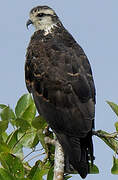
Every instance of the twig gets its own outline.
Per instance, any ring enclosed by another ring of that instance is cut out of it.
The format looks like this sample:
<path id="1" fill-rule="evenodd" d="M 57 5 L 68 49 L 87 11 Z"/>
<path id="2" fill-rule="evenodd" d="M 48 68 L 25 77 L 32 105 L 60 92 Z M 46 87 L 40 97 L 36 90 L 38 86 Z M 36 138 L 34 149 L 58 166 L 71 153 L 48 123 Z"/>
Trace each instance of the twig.
<path id="1" fill-rule="evenodd" d="M 28 170 L 26 171 L 31 171 L 31 167 L 27 166 L 28 165 L 23 164 L 24 169 Z"/>
<path id="2" fill-rule="evenodd" d="M 118 154 L 118 132 L 111 133 L 111 134 L 101 130 L 97 131 L 93 131 L 93 135 L 95 135 L 104 141 L 114 152 Z"/>
<path id="3" fill-rule="evenodd" d="M 95 135 L 102 138 L 115 138 L 113 139 L 118 138 L 118 132 L 111 133 L 111 134 L 104 132 L 100 130 L 96 131 L 93 131 L 93 135 Z"/>
<path id="4" fill-rule="evenodd" d="M 44 152 L 40 154 L 38 154 L 29 159 L 27 162 L 31 161 L 33 159 L 45 154 L 45 152 Z"/>
<path id="5" fill-rule="evenodd" d="M 43 148 L 39 149 L 36 150 L 34 148 L 32 151 L 22 158 L 22 161 L 24 161 L 24 159 L 25 159 L 30 155 L 33 153 L 40 151 L 44 150 L 43 149 Z"/>
<path id="6" fill-rule="evenodd" d="M 34 152 L 36 151 L 34 150 L 31 151 L 31 152 L 26 155 L 26 156 L 22 158 L 22 161 L 24 161 L 24 159 L 25 159 Z"/>

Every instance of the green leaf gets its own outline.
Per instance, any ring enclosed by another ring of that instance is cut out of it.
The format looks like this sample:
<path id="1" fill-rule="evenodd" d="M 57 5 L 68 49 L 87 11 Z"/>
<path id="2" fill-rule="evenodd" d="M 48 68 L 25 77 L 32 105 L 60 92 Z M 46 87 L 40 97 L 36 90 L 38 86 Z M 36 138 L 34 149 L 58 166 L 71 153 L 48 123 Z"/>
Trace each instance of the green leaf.
<path id="1" fill-rule="evenodd" d="M 5 143 L 8 137 L 8 134 L 5 132 L 3 132 L 2 135 L 3 140 Z"/>
<path id="2" fill-rule="evenodd" d="M 45 136 L 42 132 L 42 130 L 38 130 L 37 135 L 40 142 L 43 148 L 46 149 L 46 148 L 45 139 L 44 141 Z"/>
<path id="3" fill-rule="evenodd" d="M 11 119 L 15 119 L 15 115 L 12 109 L 8 106 L 6 107 L 2 110 L 0 114 L 1 118 L 1 120 L 6 121 L 10 121 Z"/>
<path id="4" fill-rule="evenodd" d="M 43 177 L 44 173 L 42 173 L 39 167 L 37 167 L 33 177 L 32 180 L 42 180 L 42 175 Z"/>
<path id="5" fill-rule="evenodd" d="M 20 118 L 16 118 L 16 126 L 21 128 L 22 132 L 24 132 L 31 128 L 31 126 L 27 120 Z"/>
<path id="6" fill-rule="evenodd" d="M 47 126 L 47 122 L 45 120 L 42 116 L 37 116 L 32 122 L 32 126 L 38 130 L 37 133 L 38 140 L 39 140 L 45 150 L 46 148 L 46 146 L 44 138 L 45 138 L 45 134 L 43 132 L 46 126 Z"/>
<path id="7" fill-rule="evenodd" d="M 16 118 L 15 114 L 11 108 L 9 106 L 9 119 L 11 123 L 11 120 L 15 120 Z"/>
<path id="8" fill-rule="evenodd" d="M 36 112 L 36 108 L 33 100 L 30 94 L 26 94 L 22 96 L 17 103 L 16 108 L 15 106 L 15 111 L 17 118 L 21 118 L 27 120 L 27 121 L 31 121 L 35 116 Z"/>
<path id="9" fill-rule="evenodd" d="M 1 112 L 0 114 L 1 120 L 5 120 L 8 121 L 9 119 L 9 107 L 5 107 Z"/>
<path id="10" fill-rule="evenodd" d="M 90 170 L 89 174 L 99 174 L 99 170 L 97 166 L 94 164 L 93 165 L 89 164 Z"/>
<path id="11" fill-rule="evenodd" d="M 8 146 L 5 142 L 1 142 L 0 145 L 0 153 L 3 152 L 10 152 L 10 150 Z"/>
<path id="12" fill-rule="evenodd" d="M 68 175 L 64 177 L 64 180 L 70 179 L 72 176 L 68 176 Z"/>
<path id="13" fill-rule="evenodd" d="M 118 133 L 118 122 L 116 122 L 115 125 L 116 130 Z"/>
<path id="14" fill-rule="evenodd" d="M 24 170 L 23 165 L 20 159 L 17 157 L 9 153 L 0 153 L 0 160 L 3 167 L 10 173 L 15 177 L 18 178 L 24 178 Z"/>
<path id="15" fill-rule="evenodd" d="M 32 180 L 42 180 L 42 177 L 48 173 L 48 169 L 43 169 L 37 168 L 33 177 Z"/>
<path id="16" fill-rule="evenodd" d="M 18 133 L 18 139 L 20 139 L 20 143 L 25 147 L 31 148 L 35 138 L 36 134 L 36 133 L 35 129 L 31 128 L 31 129 L 26 132 L 27 133 L 19 132 Z"/>
<path id="17" fill-rule="evenodd" d="M 15 108 L 15 112 L 17 117 L 22 117 L 22 116 L 25 111 L 29 106 L 32 102 L 32 99 L 30 94 L 24 94 L 18 101 L 16 107 Z"/>
<path id="18" fill-rule="evenodd" d="M 112 109 L 116 114 L 118 117 L 118 105 L 112 102 L 108 101 L 107 102 L 110 106 Z"/>
<path id="19" fill-rule="evenodd" d="M 5 131 L 8 127 L 8 121 L 0 121 L 0 134 L 4 132 L 5 132 Z"/>
<path id="20" fill-rule="evenodd" d="M 36 133 L 36 135 L 32 143 L 32 144 L 31 148 L 35 148 L 38 143 L 39 143 L 39 139 L 37 135 Z"/>
<path id="21" fill-rule="evenodd" d="M 20 148 L 13 154 L 16 155 L 18 158 L 23 159 L 24 155 L 22 146 L 21 144 L 21 148 Z"/>
<path id="22" fill-rule="evenodd" d="M 7 107 L 6 105 L 2 104 L 0 104 L 0 109 L 3 109 Z"/>
<path id="23" fill-rule="evenodd" d="M 113 166 L 111 170 L 111 173 L 114 174 L 118 174 L 118 159 L 116 159 L 113 155 Z"/>
<path id="24" fill-rule="evenodd" d="M 53 166 L 49 169 L 48 173 L 47 178 L 47 180 L 52 180 L 53 179 L 54 171 L 54 167 Z"/>
<path id="25" fill-rule="evenodd" d="M 0 168 L 0 180 L 16 180 L 8 171 L 2 168 Z"/>
<path id="26" fill-rule="evenodd" d="M 23 157 L 23 153 L 22 148 L 23 147 L 18 139 L 18 134 L 19 130 L 17 130 L 13 132 L 8 136 L 6 143 L 7 142 L 8 147 L 10 148 L 10 152 L 14 154 L 18 154 L 16 155 L 21 158 Z"/>
<path id="27" fill-rule="evenodd" d="M 8 137 L 6 142 L 10 149 L 12 149 L 17 142 L 19 140 L 17 138 L 18 130 L 14 131 L 8 136 Z"/>
<path id="28" fill-rule="evenodd" d="M 6 142 L 6 141 L 8 137 L 7 133 L 6 132 L 2 132 L 1 134 L 0 132 L 0 143 L 5 142 Z"/>
<path id="29" fill-rule="evenodd" d="M 25 111 L 23 115 L 22 114 L 22 118 L 28 121 L 29 122 L 33 122 L 31 121 L 35 118 L 36 112 L 36 108 L 34 103 L 33 100 L 31 105 L 29 105 L 29 106 Z"/>
<path id="30" fill-rule="evenodd" d="M 10 107 L 9 116 L 9 120 L 12 126 L 15 126 L 16 124 L 16 118 L 15 114 L 11 108 Z"/>
<path id="31" fill-rule="evenodd" d="M 39 116 L 35 117 L 35 118 L 32 122 L 32 126 L 37 129 L 41 129 L 44 130 L 44 129 L 47 125 L 47 123 L 43 117 L 42 116 Z"/>
<path id="32" fill-rule="evenodd" d="M 28 176 L 31 180 L 32 179 L 37 169 L 38 165 L 38 163 L 36 163 L 32 168 Z"/>
<path id="33" fill-rule="evenodd" d="M 34 168 L 32 168 L 28 177 L 33 180 L 42 180 L 43 178 L 42 177 L 48 173 L 48 168 L 44 166 L 41 165 L 43 164 L 42 161 L 41 162 L 40 160 L 36 162 L 35 166 L 32 167 Z"/>

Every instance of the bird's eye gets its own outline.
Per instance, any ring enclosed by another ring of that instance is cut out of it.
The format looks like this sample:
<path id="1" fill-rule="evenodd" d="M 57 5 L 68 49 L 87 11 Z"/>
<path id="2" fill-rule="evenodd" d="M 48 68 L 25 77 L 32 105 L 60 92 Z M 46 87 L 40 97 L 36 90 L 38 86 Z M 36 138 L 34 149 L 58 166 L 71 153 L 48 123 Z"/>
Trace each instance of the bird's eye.
<path id="1" fill-rule="evenodd" d="M 42 17 L 46 14 L 43 13 L 40 13 L 36 16 L 38 17 Z"/>

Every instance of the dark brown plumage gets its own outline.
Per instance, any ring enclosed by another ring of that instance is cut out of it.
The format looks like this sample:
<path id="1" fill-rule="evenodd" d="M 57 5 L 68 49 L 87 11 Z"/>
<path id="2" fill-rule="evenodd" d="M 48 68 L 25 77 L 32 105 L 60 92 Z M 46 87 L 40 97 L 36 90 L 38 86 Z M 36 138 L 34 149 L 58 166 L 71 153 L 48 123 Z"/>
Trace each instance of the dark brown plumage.
<path id="1" fill-rule="evenodd" d="M 92 132 L 92 128 L 94 128 L 95 100 L 95 88 L 90 65 L 88 60 L 83 50 L 77 43 L 64 27 L 53 10 L 46 6 L 39 6 L 30 11 L 30 22 L 29 24 L 33 23 L 36 28 L 36 32 L 32 36 L 28 47 L 26 56 L 25 73 L 26 85 L 29 92 L 32 93 L 38 112 L 45 118 L 56 135 L 59 141 L 63 148 L 65 156 L 66 167 L 68 167 L 70 163 L 80 174 L 82 178 L 85 178 L 89 171 L 88 161 L 93 162 L 93 153 Z M 48 25 L 50 24 L 49 21 L 56 25 L 50 27 L 46 32 L 46 29 L 40 28 L 41 24 L 46 16 L 48 19 Z M 51 11 L 44 11 L 48 9 Z M 36 20 L 35 17 L 39 17 Z M 37 29 L 38 25 L 40 29 Z M 43 12 L 43 15 L 40 14 Z M 39 21 L 39 23 L 35 21 Z"/>

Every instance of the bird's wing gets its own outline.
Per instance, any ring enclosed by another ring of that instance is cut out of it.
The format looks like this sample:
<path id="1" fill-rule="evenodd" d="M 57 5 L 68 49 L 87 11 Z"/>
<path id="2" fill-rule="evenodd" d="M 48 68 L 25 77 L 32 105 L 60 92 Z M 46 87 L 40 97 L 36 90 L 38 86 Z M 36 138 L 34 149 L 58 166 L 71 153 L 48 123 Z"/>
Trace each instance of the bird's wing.
<path id="1" fill-rule="evenodd" d="M 80 132 L 87 132 L 91 130 L 92 125 L 94 117 L 94 111 L 95 91 L 93 79 L 89 62 L 83 51 L 80 46 L 76 43 L 69 47 L 70 46 L 65 45 L 63 41 L 56 40 L 56 38 L 50 38 L 46 41 L 42 41 L 35 37 L 33 37 L 28 48 L 26 57 L 25 72 L 26 84 L 29 91 L 33 94 L 35 101 L 37 105 L 37 109 L 44 115 L 46 119 L 49 119 L 49 114 L 54 115 L 54 110 L 56 113 L 55 118 L 58 116 L 61 120 L 60 122 L 57 118 L 57 122 L 51 126 L 59 126 L 60 129 L 67 129 L 68 133 L 71 133 L 75 128 L 75 133 L 78 133 L 78 127 Z M 43 105 L 40 105 L 41 101 Z"/>
<path id="2" fill-rule="evenodd" d="M 76 52 L 78 56 L 78 60 L 80 57 L 81 61 L 80 59 L 81 63 L 81 65 L 85 72 L 85 74 L 87 81 L 88 81 L 91 92 L 92 98 L 95 104 L 96 102 L 96 93 L 93 77 L 91 67 L 89 61 L 82 48 L 77 44 L 76 45 L 76 49 L 75 47 L 76 51 Z"/>

